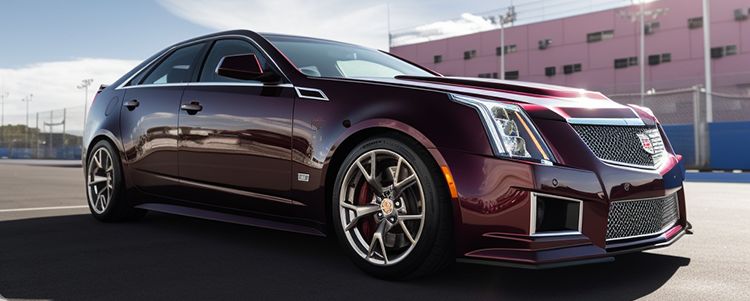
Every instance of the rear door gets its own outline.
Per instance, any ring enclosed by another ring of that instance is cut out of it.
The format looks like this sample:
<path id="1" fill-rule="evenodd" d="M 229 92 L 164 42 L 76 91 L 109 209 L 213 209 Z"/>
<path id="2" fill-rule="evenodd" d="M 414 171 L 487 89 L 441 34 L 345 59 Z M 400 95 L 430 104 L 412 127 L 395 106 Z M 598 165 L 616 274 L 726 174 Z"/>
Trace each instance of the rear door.
<path id="1" fill-rule="evenodd" d="M 152 67 L 141 72 L 125 87 L 126 91 L 121 112 L 121 135 L 126 154 L 125 162 L 130 170 L 132 183 L 140 190 L 152 194 L 166 196 L 175 196 L 178 186 L 178 161 L 177 157 L 178 117 L 180 102 L 185 88 L 196 68 L 198 58 L 206 45 L 206 42 L 187 46 L 172 50 Z"/>
<path id="2" fill-rule="evenodd" d="M 272 67 L 268 60 L 255 44 L 245 39 L 220 39 L 213 44 L 207 55 L 197 83 L 191 83 L 186 89 L 182 99 L 182 105 L 198 105 L 200 110 L 180 110 L 179 115 L 180 138 L 179 143 L 179 169 L 182 198 L 189 201 L 250 211 L 274 214 L 284 214 L 294 202 L 283 197 L 291 189 L 291 149 L 292 117 L 295 93 L 292 85 L 280 83 L 265 84 L 258 81 L 242 81 L 220 76 L 216 72 L 219 63 L 224 56 L 252 53 L 256 55 L 265 72 L 280 72 Z"/>

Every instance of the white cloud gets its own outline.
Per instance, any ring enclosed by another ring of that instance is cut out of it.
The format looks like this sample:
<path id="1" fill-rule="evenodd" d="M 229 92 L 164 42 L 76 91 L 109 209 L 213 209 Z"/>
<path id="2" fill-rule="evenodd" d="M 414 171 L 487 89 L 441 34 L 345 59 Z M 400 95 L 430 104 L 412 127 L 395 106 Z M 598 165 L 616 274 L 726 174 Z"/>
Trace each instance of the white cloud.
<path id="1" fill-rule="evenodd" d="M 30 120 L 31 127 L 35 125 L 36 112 L 40 112 L 40 119 L 49 117 L 49 110 L 55 110 L 59 116 L 63 115 L 57 111 L 68 107 L 68 124 L 66 125 L 68 132 L 81 134 L 82 120 L 85 92 L 77 87 L 83 79 L 95 79 L 89 88 L 88 97 L 88 106 L 100 84 L 110 84 L 140 63 L 139 61 L 128 60 L 106 59 L 83 58 L 71 61 L 51 62 L 38 63 L 15 69 L 0 69 L 0 94 L 8 93 L 8 97 L 4 101 L 4 124 L 26 124 L 26 103 L 20 100 L 32 94 L 32 100 L 29 104 Z M 54 122 L 59 122 L 58 118 L 54 118 Z M 40 120 L 40 128 L 44 124 Z"/>
<path id="2" fill-rule="evenodd" d="M 394 33 L 394 39 L 393 46 L 411 44 L 463 35 L 490 30 L 497 29 L 498 26 L 485 18 L 467 13 L 463 13 L 459 19 L 435 22 L 424 25 L 418 26 L 412 29 L 402 30 Z"/>
<path id="3" fill-rule="evenodd" d="M 379 4 L 341 0 L 317 0 L 313 2 L 306 0 L 247 1 L 235 0 L 207 1 L 197 0 L 157 0 L 161 5 L 176 15 L 193 22 L 216 30 L 249 29 L 259 32 L 267 32 L 308 36 L 335 40 L 388 50 L 387 15 L 387 4 Z"/>

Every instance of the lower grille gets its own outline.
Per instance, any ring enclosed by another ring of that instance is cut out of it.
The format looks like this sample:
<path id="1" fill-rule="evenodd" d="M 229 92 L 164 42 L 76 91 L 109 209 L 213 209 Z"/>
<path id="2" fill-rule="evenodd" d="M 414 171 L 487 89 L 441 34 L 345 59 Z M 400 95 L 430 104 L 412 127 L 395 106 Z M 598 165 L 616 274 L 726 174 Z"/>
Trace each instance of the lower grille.
<path id="1" fill-rule="evenodd" d="M 624 239 L 657 234 L 665 231 L 676 223 L 679 217 L 679 211 L 676 193 L 664 197 L 648 199 L 633 200 L 612 202 L 609 213 L 606 240 Z"/>
<path id="2" fill-rule="evenodd" d="M 656 126 L 624 126 L 602 125 L 593 125 L 571 124 L 573 128 L 596 156 L 603 160 L 616 163 L 641 167 L 655 168 L 660 165 L 665 149 L 663 140 Z M 641 140 L 646 138 L 646 142 Z"/>

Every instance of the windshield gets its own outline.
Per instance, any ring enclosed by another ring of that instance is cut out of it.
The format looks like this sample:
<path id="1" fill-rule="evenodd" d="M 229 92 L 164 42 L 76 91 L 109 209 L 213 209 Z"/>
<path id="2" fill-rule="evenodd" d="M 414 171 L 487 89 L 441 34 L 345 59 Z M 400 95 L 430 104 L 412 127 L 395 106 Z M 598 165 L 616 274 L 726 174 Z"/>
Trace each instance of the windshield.
<path id="1" fill-rule="evenodd" d="M 300 71 L 309 76 L 320 77 L 336 77 L 350 78 L 361 77 L 392 78 L 398 75 L 429 76 L 436 76 L 427 71 L 397 58 L 373 49 L 347 44 L 329 41 L 296 37 L 264 35 L 267 39 L 283 53 Z"/>

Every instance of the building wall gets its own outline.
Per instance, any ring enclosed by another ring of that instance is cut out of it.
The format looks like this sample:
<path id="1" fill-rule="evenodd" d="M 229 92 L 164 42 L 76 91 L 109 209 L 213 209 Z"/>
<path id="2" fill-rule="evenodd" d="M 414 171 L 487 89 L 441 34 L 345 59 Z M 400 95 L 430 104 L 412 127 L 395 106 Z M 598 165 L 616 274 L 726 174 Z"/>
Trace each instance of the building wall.
<path id="1" fill-rule="evenodd" d="M 640 74 L 638 65 L 615 69 L 615 59 L 639 57 L 640 27 L 639 19 L 621 18 L 619 11 L 638 12 L 640 7 L 634 5 L 626 7 L 526 25 L 505 28 L 505 45 L 516 45 L 516 52 L 506 54 L 505 71 L 519 71 L 519 80 L 570 86 L 600 91 L 606 94 L 640 92 Z M 645 58 L 639 58 L 639 64 L 645 64 L 645 89 L 665 90 L 688 87 L 704 83 L 703 42 L 703 28 L 688 29 L 688 19 L 702 16 L 702 0 L 663 0 L 644 4 L 644 10 L 669 9 L 666 14 L 661 14 L 655 19 L 647 15 L 644 23 L 659 22 L 660 28 L 653 33 L 645 36 Z M 480 74 L 499 73 L 501 56 L 496 55 L 496 47 L 500 47 L 501 30 L 497 29 L 468 35 L 390 48 L 392 52 L 446 75 L 476 77 Z M 711 47 L 723 47 L 736 44 L 738 54 L 711 59 L 714 85 L 719 91 L 723 87 L 734 90 L 738 87 L 750 87 L 750 19 L 735 21 L 734 10 L 740 8 L 747 13 L 750 8 L 750 0 L 714 0 L 710 2 L 711 24 Z M 614 30 L 614 38 L 587 43 L 587 33 Z M 663 53 L 671 54 L 671 61 L 648 66 L 648 56 Z M 563 65 L 581 64 L 581 71 L 570 74 L 563 74 Z M 553 43 L 543 50 L 538 49 L 538 40 L 551 39 Z M 545 67 L 556 67 L 556 75 L 545 76 Z M 476 56 L 470 59 L 464 59 L 464 51 L 476 50 Z M 433 62 L 436 55 L 442 56 L 442 61 L 438 63 Z"/>

